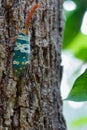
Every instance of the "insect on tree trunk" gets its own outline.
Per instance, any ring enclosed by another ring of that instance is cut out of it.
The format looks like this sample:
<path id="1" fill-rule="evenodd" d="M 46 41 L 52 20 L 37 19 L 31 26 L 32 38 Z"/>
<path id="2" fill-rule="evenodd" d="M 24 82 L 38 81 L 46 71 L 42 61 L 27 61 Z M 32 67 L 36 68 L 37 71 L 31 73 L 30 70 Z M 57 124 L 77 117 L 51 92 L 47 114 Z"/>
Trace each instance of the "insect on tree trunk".
<path id="1" fill-rule="evenodd" d="M 0 3 L 0 130 L 66 130 L 65 121 L 62 112 L 62 102 L 60 94 L 60 86 L 62 74 L 61 59 L 61 54 L 62 32 L 63 25 L 62 14 L 62 8 L 63 0 L 42 0 L 41 5 L 33 16 L 30 26 L 31 40 L 31 48 L 30 63 L 27 67 L 23 75 L 19 78 L 15 80 L 15 76 L 13 68 L 12 61 L 15 43 L 15 39 L 24 27 L 25 20 L 28 12 L 34 5 L 41 1 L 33 0 L 1 0 Z M 19 26 L 19 32 L 18 28 Z"/>

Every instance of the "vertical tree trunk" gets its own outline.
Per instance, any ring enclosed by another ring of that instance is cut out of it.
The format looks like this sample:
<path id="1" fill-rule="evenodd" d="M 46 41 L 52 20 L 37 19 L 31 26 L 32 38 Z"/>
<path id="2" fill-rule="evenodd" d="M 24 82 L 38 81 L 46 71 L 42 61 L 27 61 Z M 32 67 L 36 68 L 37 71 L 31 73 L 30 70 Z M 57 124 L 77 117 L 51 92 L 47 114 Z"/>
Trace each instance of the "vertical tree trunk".
<path id="1" fill-rule="evenodd" d="M 62 103 L 60 93 L 60 86 L 62 74 L 61 59 L 61 54 L 62 32 L 63 24 L 62 17 L 62 8 L 63 0 L 42 0 L 41 7 L 37 10 L 32 19 L 30 28 L 31 36 L 31 57 L 30 64 L 27 69 L 24 75 L 19 80 L 15 80 L 13 70 L 12 64 L 12 60 L 15 43 L 13 39 L 19 32 L 15 29 L 18 25 L 20 28 L 20 33 L 24 25 L 25 20 L 27 13 L 31 8 L 38 1 L 30 0 L 2 0 L 0 3 L 0 130 L 66 130 L 66 125 L 62 113 Z"/>

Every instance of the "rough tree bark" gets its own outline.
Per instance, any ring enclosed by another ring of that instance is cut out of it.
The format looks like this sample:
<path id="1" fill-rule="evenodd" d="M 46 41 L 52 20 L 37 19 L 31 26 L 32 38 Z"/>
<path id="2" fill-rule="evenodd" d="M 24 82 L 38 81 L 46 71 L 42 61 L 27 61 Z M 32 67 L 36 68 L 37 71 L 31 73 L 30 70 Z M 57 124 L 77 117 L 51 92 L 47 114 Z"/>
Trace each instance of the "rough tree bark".
<path id="1" fill-rule="evenodd" d="M 20 32 L 24 25 L 25 20 L 28 10 L 36 3 L 40 1 L 38 0 L 1 0 L 0 3 L 0 130 L 66 130 L 65 121 L 62 112 L 62 102 L 60 94 L 60 86 L 62 74 L 61 59 L 61 54 L 62 32 L 63 25 L 62 14 L 62 8 L 63 0 L 41 0 L 41 7 L 37 10 L 32 19 L 30 28 L 31 36 L 31 57 L 30 64 L 25 73 L 19 80 L 15 81 L 14 76 L 12 64 L 13 51 L 15 46 L 14 37 L 18 35 L 19 32 L 15 29 L 18 25 L 20 28 Z"/>

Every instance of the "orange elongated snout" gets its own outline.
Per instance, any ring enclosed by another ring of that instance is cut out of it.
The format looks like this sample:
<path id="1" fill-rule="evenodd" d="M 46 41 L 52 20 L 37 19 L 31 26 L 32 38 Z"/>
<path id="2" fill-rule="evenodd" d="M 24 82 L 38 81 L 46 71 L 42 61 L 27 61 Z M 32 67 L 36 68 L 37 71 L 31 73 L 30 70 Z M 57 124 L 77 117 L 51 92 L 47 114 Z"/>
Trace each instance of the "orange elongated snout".
<path id="1" fill-rule="evenodd" d="M 39 6 L 42 4 L 40 3 L 36 4 L 31 10 L 32 11 L 29 11 L 27 18 L 25 22 L 26 34 L 27 36 L 28 34 L 28 30 L 32 16 L 36 9 L 40 7 Z"/>

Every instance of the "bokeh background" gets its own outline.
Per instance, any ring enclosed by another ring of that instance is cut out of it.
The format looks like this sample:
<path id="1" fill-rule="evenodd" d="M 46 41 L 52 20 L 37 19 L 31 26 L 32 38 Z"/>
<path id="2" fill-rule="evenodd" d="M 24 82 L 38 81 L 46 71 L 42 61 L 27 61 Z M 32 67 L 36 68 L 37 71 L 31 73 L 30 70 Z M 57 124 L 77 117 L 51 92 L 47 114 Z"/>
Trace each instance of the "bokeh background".
<path id="1" fill-rule="evenodd" d="M 64 0 L 63 8 L 64 8 L 63 14 L 64 16 L 64 24 L 65 22 L 64 31 L 63 43 L 62 52 L 62 64 L 64 67 L 64 72 L 61 85 L 61 92 L 63 100 L 65 98 L 66 98 L 72 87 L 74 82 L 78 76 L 82 74 L 87 67 L 87 0 Z M 87 130 L 87 102 L 80 102 L 64 101 L 63 111 L 66 121 L 68 130 Z"/>

